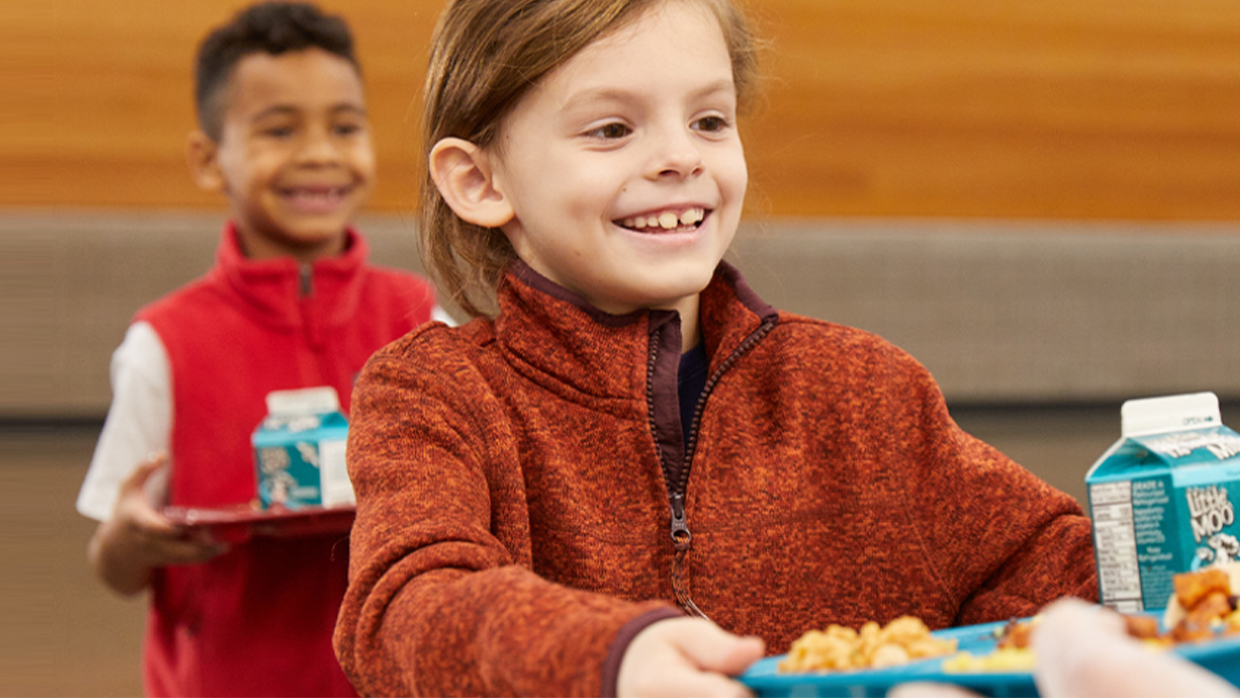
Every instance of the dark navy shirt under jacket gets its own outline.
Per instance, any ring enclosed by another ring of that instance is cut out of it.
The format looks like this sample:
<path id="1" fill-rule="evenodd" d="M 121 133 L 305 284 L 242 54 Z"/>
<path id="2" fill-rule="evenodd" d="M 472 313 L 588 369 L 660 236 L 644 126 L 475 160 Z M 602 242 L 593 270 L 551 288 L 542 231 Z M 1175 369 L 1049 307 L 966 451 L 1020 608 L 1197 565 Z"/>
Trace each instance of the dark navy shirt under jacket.
<path id="1" fill-rule="evenodd" d="M 682 438 L 688 448 L 689 434 L 698 400 L 704 389 L 708 377 L 709 363 L 704 343 L 700 342 L 681 356 L 679 367 L 678 380 L 679 406 L 682 429 Z"/>

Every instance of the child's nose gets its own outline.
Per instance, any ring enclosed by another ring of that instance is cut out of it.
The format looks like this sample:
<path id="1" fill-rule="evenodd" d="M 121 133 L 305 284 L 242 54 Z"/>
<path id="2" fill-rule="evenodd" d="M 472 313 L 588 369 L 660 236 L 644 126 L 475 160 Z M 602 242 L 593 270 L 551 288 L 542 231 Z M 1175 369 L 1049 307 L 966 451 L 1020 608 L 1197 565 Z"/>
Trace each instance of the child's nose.
<path id="1" fill-rule="evenodd" d="M 669 134 L 659 143 L 651 170 L 651 175 L 656 178 L 684 178 L 700 174 L 703 169 L 703 161 L 701 152 L 694 141 L 692 135 L 679 129 Z"/>
<path id="2" fill-rule="evenodd" d="M 308 132 L 305 137 L 298 152 L 299 160 L 308 164 L 319 164 L 336 162 L 339 158 L 340 152 L 330 133 L 321 129 L 316 129 Z"/>

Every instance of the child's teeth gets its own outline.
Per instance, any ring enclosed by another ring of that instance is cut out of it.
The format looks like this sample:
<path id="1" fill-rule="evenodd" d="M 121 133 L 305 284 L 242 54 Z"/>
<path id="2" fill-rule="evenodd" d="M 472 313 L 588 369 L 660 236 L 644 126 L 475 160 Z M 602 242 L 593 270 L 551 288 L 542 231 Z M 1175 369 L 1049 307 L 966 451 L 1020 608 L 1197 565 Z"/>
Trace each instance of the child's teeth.
<path id="1" fill-rule="evenodd" d="M 704 219 L 704 210 L 699 208 L 686 210 L 678 215 L 674 212 L 666 211 L 658 215 L 638 216 L 626 218 L 621 221 L 624 226 L 632 229 L 659 228 L 667 230 L 671 230 L 681 226 L 693 226 Z"/>

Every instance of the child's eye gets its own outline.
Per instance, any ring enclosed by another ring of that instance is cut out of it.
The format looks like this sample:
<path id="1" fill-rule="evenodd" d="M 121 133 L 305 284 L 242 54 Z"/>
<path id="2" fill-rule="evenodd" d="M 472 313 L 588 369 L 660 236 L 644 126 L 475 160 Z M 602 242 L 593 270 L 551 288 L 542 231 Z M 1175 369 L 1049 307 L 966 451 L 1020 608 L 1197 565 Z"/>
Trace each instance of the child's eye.
<path id="1" fill-rule="evenodd" d="M 336 135 L 343 136 L 350 136 L 361 132 L 363 128 L 360 124 L 348 123 L 338 124 L 333 127 L 333 131 Z"/>
<path id="2" fill-rule="evenodd" d="M 611 140 L 612 139 L 619 139 L 629 135 L 633 130 L 624 124 L 617 122 L 612 122 L 587 132 L 588 136 Z"/>
<path id="3" fill-rule="evenodd" d="M 262 135 L 273 138 L 287 138 L 293 135 L 294 129 L 288 126 L 277 126 L 265 128 L 261 130 Z"/>
<path id="4" fill-rule="evenodd" d="M 718 132 L 724 130 L 729 126 L 729 122 L 723 116 L 708 116 L 697 120 L 691 126 L 696 130 L 707 132 Z"/>

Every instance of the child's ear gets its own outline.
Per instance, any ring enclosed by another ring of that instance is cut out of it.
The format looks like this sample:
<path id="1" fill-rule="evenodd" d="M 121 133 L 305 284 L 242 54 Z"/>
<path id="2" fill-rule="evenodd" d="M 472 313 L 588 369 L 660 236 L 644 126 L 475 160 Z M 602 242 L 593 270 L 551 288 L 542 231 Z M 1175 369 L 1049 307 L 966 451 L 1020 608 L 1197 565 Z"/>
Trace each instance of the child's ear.
<path id="1" fill-rule="evenodd" d="M 498 228 L 511 221 L 514 216 L 513 208 L 497 182 L 488 155 L 472 142 L 457 138 L 445 138 L 435 144 L 429 157 L 430 174 L 446 203 L 461 219 L 478 226 L 489 228 Z"/>
<path id="2" fill-rule="evenodd" d="M 200 188 L 207 191 L 218 192 L 223 190 L 224 184 L 224 178 L 218 162 L 218 144 L 204 132 L 196 130 L 189 134 L 187 141 L 187 162 L 193 179 Z"/>

